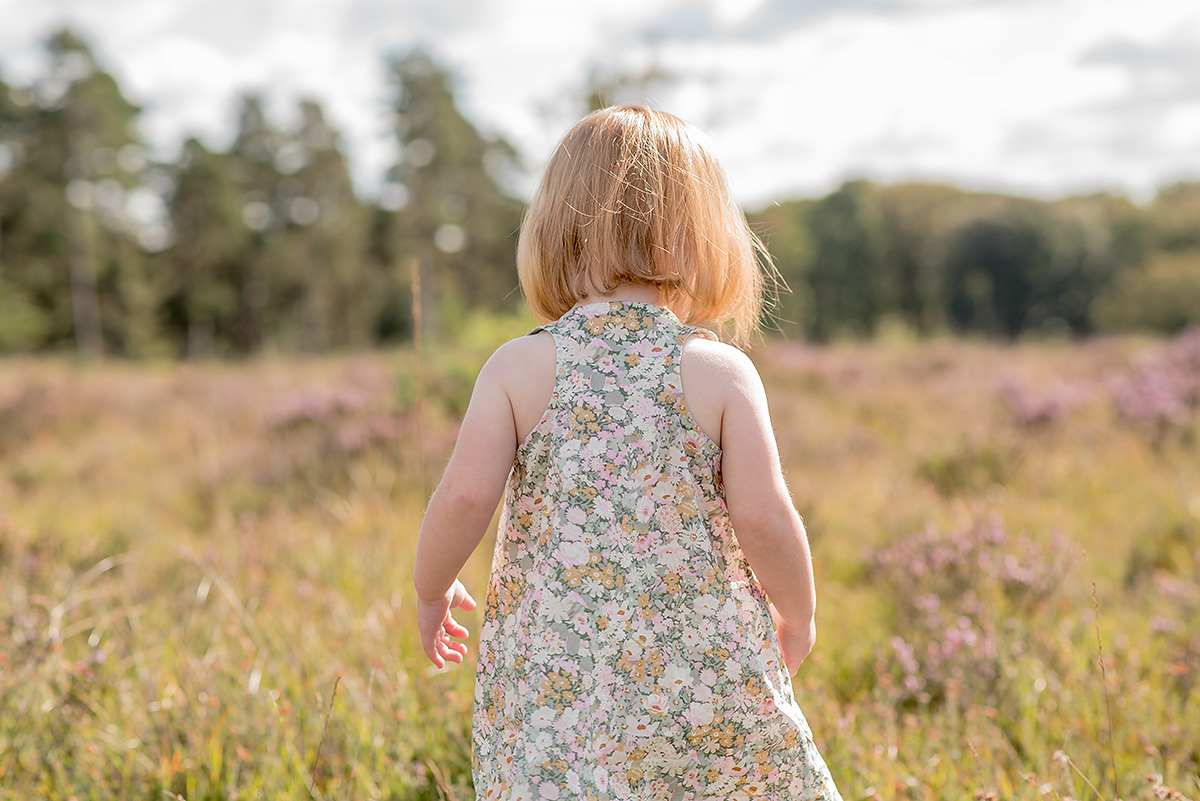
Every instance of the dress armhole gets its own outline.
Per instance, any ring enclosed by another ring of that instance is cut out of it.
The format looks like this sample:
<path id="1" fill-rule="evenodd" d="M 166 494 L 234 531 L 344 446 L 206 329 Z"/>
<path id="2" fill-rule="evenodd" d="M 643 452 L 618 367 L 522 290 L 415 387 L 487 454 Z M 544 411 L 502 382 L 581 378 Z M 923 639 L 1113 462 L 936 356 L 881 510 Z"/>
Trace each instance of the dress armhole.
<path id="1" fill-rule="evenodd" d="M 548 425 L 558 408 L 560 371 L 562 366 L 560 350 L 561 345 L 552 328 L 552 324 L 534 327 L 525 336 L 532 336 L 542 333 L 548 333 L 554 345 L 554 376 L 550 394 L 543 412 L 530 430 L 519 443 L 517 451 L 518 456 L 527 448 L 536 433 Z"/>

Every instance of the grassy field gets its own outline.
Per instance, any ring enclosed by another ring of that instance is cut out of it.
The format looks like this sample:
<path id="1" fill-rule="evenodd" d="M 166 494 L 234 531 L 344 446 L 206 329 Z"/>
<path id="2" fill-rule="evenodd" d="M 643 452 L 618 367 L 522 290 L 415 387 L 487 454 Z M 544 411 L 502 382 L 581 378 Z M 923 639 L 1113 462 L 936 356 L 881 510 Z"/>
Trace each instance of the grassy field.
<path id="1" fill-rule="evenodd" d="M 77 366 L 57 361 L 0 361 L 0 799 L 470 799 L 469 736 L 473 665 L 433 672 L 419 650 L 413 627 L 412 556 L 423 504 L 449 454 L 473 376 L 493 343 L 481 335 L 456 348 L 425 354 L 424 392 L 419 392 L 411 351 L 299 362 L 266 361 L 243 365 Z M 779 343 L 756 348 L 794 498 L 809 527 L 818 572 L 818 646 L 795 680 L 797 694 L 846 799 L 1200 799 L 1200 335 L 1167 342 L 1129 339 L 1004 347 L 951 341 L 814 347 Z M 481 597 L 491 556 L 488 540 L 468 565 L 463 580 Z"/>

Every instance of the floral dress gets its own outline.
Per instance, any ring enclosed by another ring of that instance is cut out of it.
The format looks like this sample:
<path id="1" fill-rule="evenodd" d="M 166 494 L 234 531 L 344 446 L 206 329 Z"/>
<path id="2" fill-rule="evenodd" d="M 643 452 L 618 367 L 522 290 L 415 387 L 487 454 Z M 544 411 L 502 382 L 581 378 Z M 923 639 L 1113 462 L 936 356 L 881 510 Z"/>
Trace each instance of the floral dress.
<path id="1" fill-rule="evenodd" d="M 473 727 L 473 766 L 477 798 L 493 801 L 584 799 L 679 801 L 746 799 L 840 799 L 796 700 L 777 645 L 764 594 L 734 538 L 721 491 L 721 449 L 703 433 L 684 404 L 679 368 L 682 345 L 689 336 L 711 334 L 684 325 L 667 309 L 646 303 L 614 302 L 576 307 L 545 328 L 556 340 L 557 376 L 551 401 L 542 419 L 519 448 L 507 486 L 480 636 Z"/>

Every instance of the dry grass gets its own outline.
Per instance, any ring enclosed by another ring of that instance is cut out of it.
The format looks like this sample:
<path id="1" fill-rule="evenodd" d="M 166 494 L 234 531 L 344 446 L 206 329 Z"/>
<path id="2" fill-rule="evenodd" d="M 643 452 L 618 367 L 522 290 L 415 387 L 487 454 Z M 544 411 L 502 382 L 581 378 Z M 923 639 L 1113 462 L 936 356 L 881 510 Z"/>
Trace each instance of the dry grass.
<path id="1" fill-rule="evenodd" d="M 0 799 L 469 798 L 470 668 L 428 671 L 411 627 L 411 558 L 423 502 L 449 452 L 473 374 L 491 346 L 486 335 L 473 345 L 431 355 L 425 416 L 418 436 L 411 354 L 402 352 L 306 362 L 237 365 L 76 367 L 55 361 L 0 362 Z M 847 345 L 821 349 L 775 343 L 754 353 L 765 377 L 791 486 L 810 529 L 818 568 L 821 641 L 796 680 L 798 695 L 846 798 L 1163 798 L 1200 795 L 1200 448 L 1196 415 L 1147 428 L 1115 413 L 1112 387 L 1168 345 L 1127 339 L 1086 344 L 1003 347 L 960 343 Z M 918 567 L 942 547 L 961 548 L 954 570 L 923 578 Z M 491 550 L 485 542 L 467 568 L 467 586 L 482 591 Z M 1002 533 L 995 542 L 977 539 L 984 525 Z M 929 595 L 940 599 L 936 615 L 918 603 Z M 1103 636 L 1104 675 L 1098 663 L 1097 627 Z M 1069 403 L 1046 400 L 1061 389 Z"/>

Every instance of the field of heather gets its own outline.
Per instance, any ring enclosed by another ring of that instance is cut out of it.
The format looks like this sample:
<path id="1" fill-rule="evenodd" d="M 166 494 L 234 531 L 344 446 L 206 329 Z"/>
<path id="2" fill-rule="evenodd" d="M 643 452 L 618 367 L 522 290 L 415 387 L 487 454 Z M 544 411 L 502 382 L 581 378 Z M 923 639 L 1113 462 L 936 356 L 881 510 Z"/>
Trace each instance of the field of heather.
<path id="1" fill-rule="evenodd" d="M 326 360 L 198 365 L 74 365 L 63 361 L 0 360 L 0 799 L 470 799 L 469 738 L 473 664 L 433 672 L 422 656 L 413 628 L 412 557 L 423 504 L 449 454 L 474 375 L 501 332 L 486 332 L 421 357 L 404 350 Z M 945 341 L 809 346 L 774 342 L 753 351 L 766 382 L 790 485 L 813 541 L 819 596 L 817 648 L 795 679 L 797 694 L 846 799 L 1200 799 L 1200 331 L 1168 341 L 1125 339 L 1006 346 Z M 463 576 L 470 590 L 482 593 L 491 555 L 486 540 Z"/>

